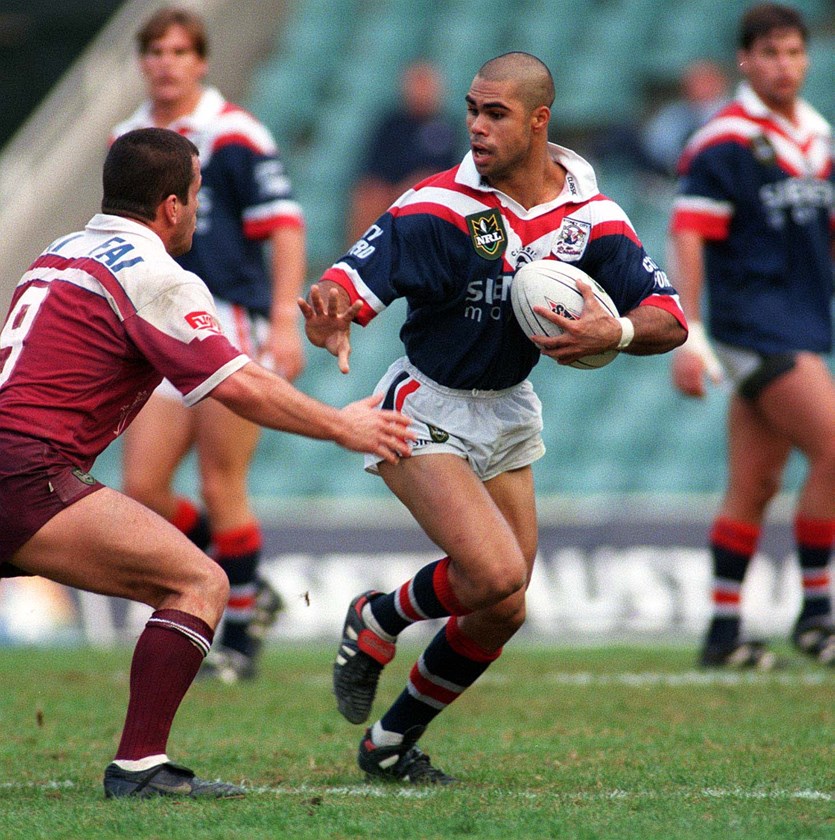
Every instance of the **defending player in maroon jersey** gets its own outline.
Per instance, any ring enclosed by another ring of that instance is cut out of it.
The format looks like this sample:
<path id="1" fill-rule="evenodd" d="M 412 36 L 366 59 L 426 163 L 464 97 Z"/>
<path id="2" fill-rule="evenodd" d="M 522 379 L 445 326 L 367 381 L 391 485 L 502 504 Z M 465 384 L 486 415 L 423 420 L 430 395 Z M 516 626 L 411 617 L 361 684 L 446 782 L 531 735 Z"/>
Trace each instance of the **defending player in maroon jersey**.
<path id="1" fill-rule="evenodd" d="M 244 795 L 242 787 L 205 781 L 167 759 L 166 744 L 175 713 L 209 649 L 230 591 L 224 571 L 173 526 L 135 501 L 99 483 L 89 472 L 96 456 L 126 428 L 164 374 L 175 384 L 188 404 L 212 398 L 255 423 L 337 443 L 359 452 L 374 452 L 393 461 L 409 455 L 407 419 L 376 408 L 380 398 L 371 397 L 338 410 L 311 399 L 237 350 L 218 328 L 214 303 L 203 281 L 174 262 L 192 243 L 201 177 L 196 146 L 167 128 L 128 132 L 111 146 L 104 167 L 102 211 L 83 230 L 55 240 L 22 277 L 0 336 L 0 577 L 18 574 L 40 575 L 73 587 L 143 602 L 155 609 L 137 643 L 131 669 L 129 709 L 115 759 L 105 770 L 104 786 L 107 797 L 167 795 L 224 797 Z"/>

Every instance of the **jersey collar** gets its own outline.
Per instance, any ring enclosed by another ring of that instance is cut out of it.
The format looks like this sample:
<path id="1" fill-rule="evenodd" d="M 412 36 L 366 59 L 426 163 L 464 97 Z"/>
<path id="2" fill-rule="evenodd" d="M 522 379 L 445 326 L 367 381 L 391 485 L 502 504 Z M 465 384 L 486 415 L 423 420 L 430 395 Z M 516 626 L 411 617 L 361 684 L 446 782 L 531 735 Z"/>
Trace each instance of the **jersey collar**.
<path id="1" fill-rule="evenodd" d="M 165 247 L 160 237 L 149 227 L 129 218 L 112 214 L 98 213 L 93 216 L 86 225 L 86 230 L 102 233 L 124 233 L 142 237 L 157 245 L 165 252 Z"/>
<path id="2" fill-rule="evenodd" d="M 758 96 L 748 82 L 742 81 L 737 88 L 736 97 L 746 112 L 755 118 L 767 119 L 777 125 L 790 136 L 803 138 L 812 135 L 830 135 L 831 127 L 822 115 L 803 99 L 799 99 L 797 103 L 797 112 L 798 120 L 796 124 L 771 110 Z"/>
<path id="3" fill-rule="evenodd" d="M 549 212 L 559 206 L 587 201 L 600 193 L 593 168 L 587 161 L 575 152 L 565 147 L 549 142 L 548 148 L 551 158 L 562 165 L 567 171 L 565 186 L 560 194 L 551 201 L 526 209 L 504 193 L 490 186 L 483 181 L 474 164 L 471 151 L 467 153 L 459 167 L 455 177 L 456 183 L 483 192 L 496 194 L 504 205 L 512 208 L 515 214 L 522 218 L 533 218 Z"/>

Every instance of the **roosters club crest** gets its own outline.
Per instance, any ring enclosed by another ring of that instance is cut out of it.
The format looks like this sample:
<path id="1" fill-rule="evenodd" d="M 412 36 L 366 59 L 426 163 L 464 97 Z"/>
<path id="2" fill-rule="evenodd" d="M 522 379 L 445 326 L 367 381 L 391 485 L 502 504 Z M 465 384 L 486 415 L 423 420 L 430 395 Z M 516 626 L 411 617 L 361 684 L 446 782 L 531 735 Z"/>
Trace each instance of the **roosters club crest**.
<path id="1" fill-rule="evenodd" d="M 503 254 L 507 246 L 508 240 L 501 215 L 497 207 L 493 209 L 469 215 L 466 219 L 474 248 L 478 255 L 489 260 L 499 259 Z"/>
<path id="2" fill-rule="evenodd" d="M 580 258 L 584 252 L 588 243 L 591 230 L 590 223 L 567 217 L 562 222 L 556 236 L 556 242 L 553 248 L 553 253 L 564 261 L 574 261 Z"/>

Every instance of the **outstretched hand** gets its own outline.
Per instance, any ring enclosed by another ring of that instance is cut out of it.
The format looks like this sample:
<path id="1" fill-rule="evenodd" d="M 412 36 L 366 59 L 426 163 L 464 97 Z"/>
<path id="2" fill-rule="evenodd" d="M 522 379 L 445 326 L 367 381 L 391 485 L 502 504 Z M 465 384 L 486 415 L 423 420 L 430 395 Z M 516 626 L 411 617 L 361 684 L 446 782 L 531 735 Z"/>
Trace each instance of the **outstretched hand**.
<path id="1" fill-rule="evenodd" d="M 362 301 L 356 301 L 341 313 L 339 311 L 340 294 L 337 288 L 330 288 L 326 301 L 319 287 L 315 284 L 311 287 L 309 303 L 301 297 L 297 301 L 305 320 L 305 332 L 312 344 L 326 349 L 337 358 L 340 371 L 345 374 L 349 373 L 350 339 L 350 328 L 352 322 L 362 307 Z"/>
<path id="2" fill-rule="evenodd" d="M 346 448 L 356 451 L 378 455 L 390 463 L 396 463 L 401 458 L 409 457 L 411 453 L 410 441 L 416 439 L 416 435 L 409 427 L 411 422 L 410 418 L 397 411 L 376 409 L 383 398 L 383 394 L 376 394 L 350 404 L 340 411 L 345 420 L 345 435 L 338 442 Z"/>

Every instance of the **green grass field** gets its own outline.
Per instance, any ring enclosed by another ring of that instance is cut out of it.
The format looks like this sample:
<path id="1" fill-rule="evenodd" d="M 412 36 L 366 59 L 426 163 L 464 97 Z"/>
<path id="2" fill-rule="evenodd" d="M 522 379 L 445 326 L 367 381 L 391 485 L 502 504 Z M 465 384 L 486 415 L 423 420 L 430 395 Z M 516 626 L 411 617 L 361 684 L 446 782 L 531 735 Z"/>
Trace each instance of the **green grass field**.
<path id="1" fill-rule="evenodd" d="M 691 838 L 779 840 L 835 837 L 835 673 L 791 655 L 787 669 L 768 675 L 713 674 L 693 670 L 694 651 L 690 648 L 631 646 L 544 648 L 512 644 L 480 683 L 437 720 L 421 743 L 436 764 L 463 781 L 452 789 L 419 789 L 365 784 L 354 763 L 361 727 L 350 726 L 336 713 L 330 692 L 330 647 L 269 649 L 259 681 L 232 687 L 195 683 L 174 724 L 168 755 L 207 776 L 245 784 L 250 792 L 245 799 L 224 801 L 106 801 L 100 777 L 116 746 L 126 703 L 130 650 L 0 649 L 0 835 L 4 840 L 46 838 L 248 838 L 585 838 L 645 840 Z M 388 701 L 399 691 L 415 652 L 403 649 L 383 676 L 379 697 Z"/>

